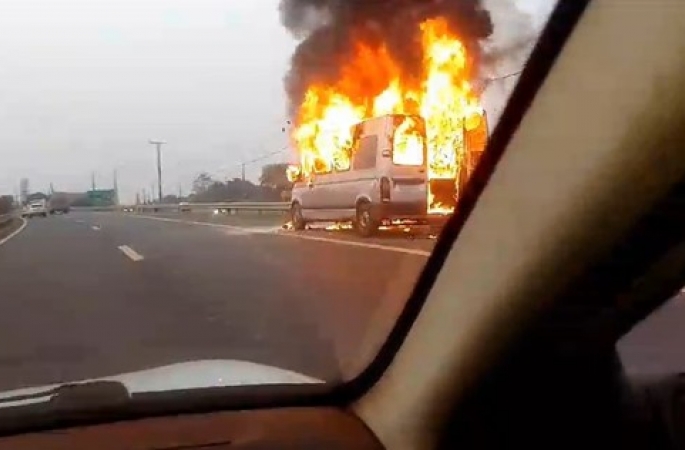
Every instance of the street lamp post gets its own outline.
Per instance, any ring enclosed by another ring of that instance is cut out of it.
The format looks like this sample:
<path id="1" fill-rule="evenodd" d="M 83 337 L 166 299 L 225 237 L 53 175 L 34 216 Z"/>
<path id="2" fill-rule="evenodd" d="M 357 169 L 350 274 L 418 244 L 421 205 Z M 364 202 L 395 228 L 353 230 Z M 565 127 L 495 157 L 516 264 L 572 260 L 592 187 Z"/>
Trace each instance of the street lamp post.
<path id="1" fill-rule="evenodd" d="M 160 140 L 154 140 L 150 139 L 149 143 L 156 146 L 157 159 L 158 191 L 158 199 L 161 205 L 163 197 L 162 186 L 162 179 L 161 156 L 161 146 L 167 142 Z"/>

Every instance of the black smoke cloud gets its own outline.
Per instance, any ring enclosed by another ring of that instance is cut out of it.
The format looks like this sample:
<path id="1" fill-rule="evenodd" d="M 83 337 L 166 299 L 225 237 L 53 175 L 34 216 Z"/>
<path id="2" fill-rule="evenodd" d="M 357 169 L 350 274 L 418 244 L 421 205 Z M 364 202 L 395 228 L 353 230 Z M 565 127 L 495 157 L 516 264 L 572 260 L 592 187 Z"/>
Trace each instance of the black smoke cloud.
<path id="1" fill-rule="evenodd" d="M 290 113 L 295 113 L 308 86 L 315 82 L 332 83 L 339 78 L 340 68 L 354 50 L 354 42 L 360 39 L 369 44 L 385 43 L 394 60 L 400 64 L 404 74 L 420 74 L 422 56 L 420 52 L 419 24 L 424 20 L 440 16 L 447 20 L 453 32 L 460 37 L 476 61 L 480 55 L 479 41 L 488 38 L 494 29 L 489 12 L 483 6 L 481 0 L 281 0 L 280 9 L 282 24 L 296 37 L 302 39 L 291 59 L 291 67 L 285 78 L 285 86 L 290 102 Z"/>

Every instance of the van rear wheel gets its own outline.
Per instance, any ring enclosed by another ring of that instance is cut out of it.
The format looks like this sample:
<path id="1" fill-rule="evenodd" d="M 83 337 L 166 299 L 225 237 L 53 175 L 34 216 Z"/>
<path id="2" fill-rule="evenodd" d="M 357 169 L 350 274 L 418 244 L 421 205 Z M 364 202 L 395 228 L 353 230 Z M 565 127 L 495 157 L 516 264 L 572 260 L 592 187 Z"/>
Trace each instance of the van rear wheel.
<path id="1" fill-rule="evenodd" d="M 299 231 L 304 230 L 306 226 L 306 222 L 303 216 L 301 206 L 296 203 L 291 206 L 291 221 L 293 229 Z"/>
<path id="2" fill-rule="evenodd" d="M 373 216 L 370 203 L 365 202 L 357 204 L 356 213 L 355 228 L 359 235 L 363 237 L 369 237 L 376 233 L 380 224 Z"/>

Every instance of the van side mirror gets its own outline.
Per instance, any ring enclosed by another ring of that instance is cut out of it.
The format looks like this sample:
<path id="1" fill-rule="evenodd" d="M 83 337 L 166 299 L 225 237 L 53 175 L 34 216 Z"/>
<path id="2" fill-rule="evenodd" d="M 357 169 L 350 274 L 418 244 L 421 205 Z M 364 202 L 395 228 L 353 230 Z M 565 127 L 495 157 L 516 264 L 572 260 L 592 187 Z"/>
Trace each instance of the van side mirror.
<path id="1" fill-rule="evenodd" d="M 484 111 L 481 113 L 475 113 L 466 119 L 464 123 L 464 138 L 467 152 L 473 154 L 479 154 L 485 151 L 488 141 L 488 130 L 487 117 Z"/>

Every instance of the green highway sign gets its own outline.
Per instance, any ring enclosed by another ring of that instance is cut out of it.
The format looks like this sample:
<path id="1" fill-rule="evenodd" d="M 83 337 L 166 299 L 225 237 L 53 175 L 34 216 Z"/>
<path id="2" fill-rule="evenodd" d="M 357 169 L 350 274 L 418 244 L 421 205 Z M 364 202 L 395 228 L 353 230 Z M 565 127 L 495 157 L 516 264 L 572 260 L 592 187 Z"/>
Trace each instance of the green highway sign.
<path id="1" fill-rule="evenodd" d="M 87 196 L 92 206 L 110 206 L 116 204 L 116 190 L 92 190 L 87 192 Z"/>

